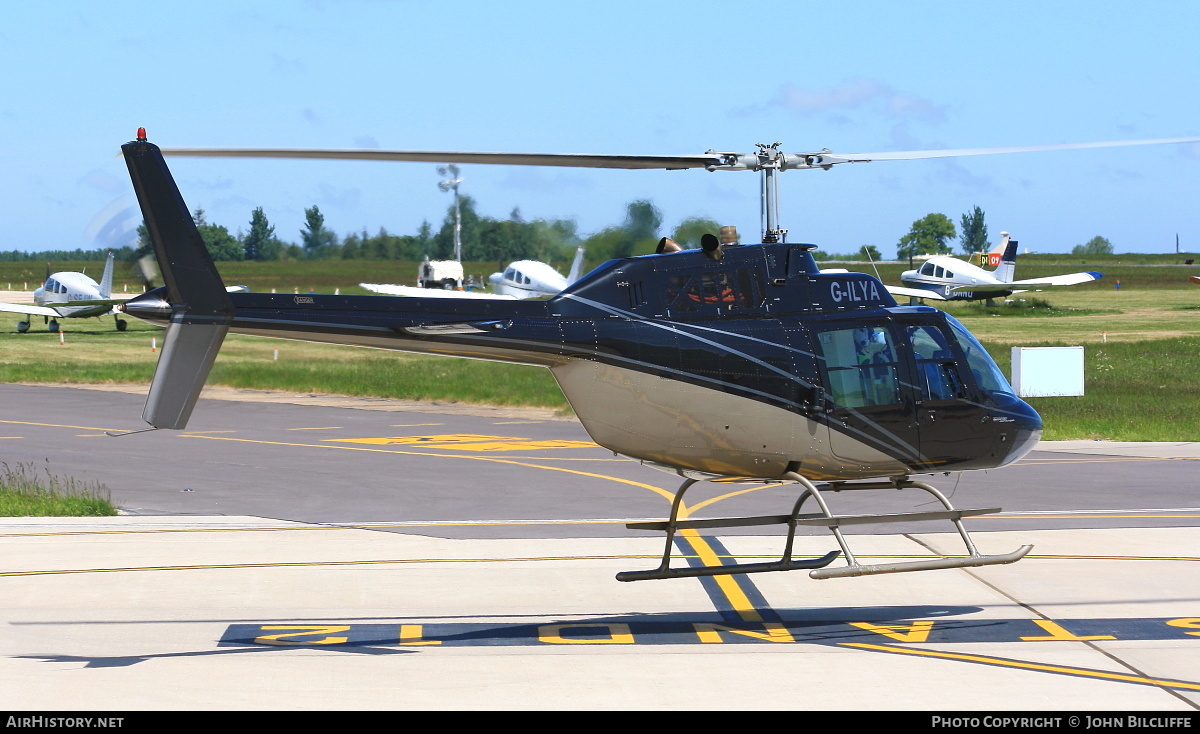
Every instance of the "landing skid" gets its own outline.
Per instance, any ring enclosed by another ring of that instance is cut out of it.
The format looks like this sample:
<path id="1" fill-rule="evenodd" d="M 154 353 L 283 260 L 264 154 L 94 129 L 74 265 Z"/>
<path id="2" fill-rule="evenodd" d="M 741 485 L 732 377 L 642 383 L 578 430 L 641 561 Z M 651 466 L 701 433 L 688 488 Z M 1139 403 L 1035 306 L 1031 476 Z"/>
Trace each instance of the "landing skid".
<path id="1" fill-rule="evenodd" d="M 628 581 L 810 569 L 810 577 L 818 579 L 952 568 L 961 568 L 1012 563 L 1022 558 L 1032 549 L 1032 545 L 1025 545 L 1008 554 L 984 555 L 979 553 L 961 521 L 963 517 L 999 512 L 1000 508 L 956 510 L 942 492 L 927 484 L 902 477 L 881 481 L 823 483 L 819 487 L 797 473 L 789 472 L 782 477 L 804 487 L 790 514 L 784 515 L 688 520 L 679 520 L 678 515 L 685 492 L 699 480 L 687 478 L 676 492 L 669 519 L 664 522 L 628 523 L 626 528 L 666 531 L 666 544 L 662 561 L 658 568 L 644 571 L 627 571 L 616 574 L 617 581 Z M 944 558 L 885 564 L 861 564 L 852 553 L 840 528 L 848 525 L 893 523 L 925 520 L 950 520 L 964 541 L 968 555 L 960 558 Z M 768 525 L 787 524 L 788 533 L 783 554 L 779 561 L 772 562 L 674 568 L 670 564 L 675 533 L 679 530 Z M 833 515 L 821 491 L 892 490 L 909 488 L 920 489 L 934 496 L 946 510 L 874 515 Z M 841 549 L 816 558 L 793 560 L 792 555 L 796 529 L 799 525 L 828 527 Z M 811 496 L 822 512 L 801 515 L 799 510 Z M 840 555 L 845 557 L 847 566 L 827 568 Z"/>

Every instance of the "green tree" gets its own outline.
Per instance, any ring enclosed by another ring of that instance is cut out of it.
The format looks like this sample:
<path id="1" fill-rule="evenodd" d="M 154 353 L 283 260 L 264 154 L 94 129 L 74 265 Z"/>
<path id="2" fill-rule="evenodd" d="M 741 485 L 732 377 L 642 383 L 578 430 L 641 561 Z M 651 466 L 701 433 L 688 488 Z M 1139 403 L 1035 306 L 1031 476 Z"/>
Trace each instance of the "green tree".
<path id="1" fill-rule="evenodd" d="M 942 213 L 931 213 L 914 222 L 909 233 L 900 239 L 897 249 L 899 259 L 904 259 L 923 254 L 950 254 L 953 250 L 946 242 L 956 236 L 956 230 L 952 221 Z"/>
<path id="2" fill-rule="evenodd" d="M 1101 236 L 1096 236 L 1084 244 L 1075 246 L 1072 250 L 1071 255 L 1082 256 L 1109 255 L 1113 254 L 1113 247 L 1110 241 Z"/>
<path id="3" fill-rule="evenodd" d="M 335 234 L 324 226 L 324 217 L 320 212 L 318 206 L 314 206 L 305 209 L 306 226 L 301 230 L 301 237 L 306 257 L 310 259 L 325 257 L 331 254 L 331 250 L 337 245 L 337 238 Z"/>
<path id="4" fill-rule="evenodd" d="M 461 220 L 461 242 L 464 260 L 476 259 L 476 251 L 478 247 L 481 218 L 477 212 L 475 199 L 469 195 L 459 194 L 459 208 Z M 441 260 L 452 259 L 454 255 L 454 238 L 455 216 L 454 203 L 448 206 L 447 212 L 440 230 L 433 238 L 431 258 Z"/>
<path id="5" fill-rule="evenodd" d="M 853 258 L 860 261 L 865 260 L 873 262 L 879 262 L 882 258 L 880 251 L 873 245 L 863 245 L 857 252 Z"/>
<path id="6" fill-rule="evenodd" d="M 244 259 L 245 255 L 242 243 L 228 231 L 226 227 L 218 225 L 211 225 L 207 223 L 204 210 L 198 208 L 193 214 L 193 218 L 199 233 L 211 258 L 215 261 L 234 261 Z"/>
<path id="7" fill-rule="evenodd" d="M 253 210 L 249 231 L 243 240 L 244 255 L 246 260 L 267 260 L 276 258 L 267 256 L 273 249 L 277 255 L 278 247 L 271 247 L 274 234 L 274 228 L 268 221 L 261 207 Z"/>
<path id="8" fill-rule="evenodd" d="M 984 213 L 979 206 L 975 206 L 971 212 L 963 214 L 960 221 L 962 231 L 960 235 L 960 240 L 962 253 L 967 255 L 988 251 L 988 235 L 987 226 L 984 220 Z"/>
<path id="9" fill-rule="evenodd" d="M 690 217 L 680 222 L 670 237 L 682 247 L 690 249 L 699 247 L 701 237 L 705 234 L 719 235 L 720 225 L 714 220 L 704 217 Z"/>
<path id="10" fill-rule="evenodd" d="M 603 260 L 627 257 L 634 254 L 647 254 L 653 252 L 660 238 L 659 231 L 662 220 L 662 213 L 648 200 L 637 200 L 627 204 L 625 220 L 621 225 L 604 229 L 588 238 L 585 244 L 589 257 Z"/>

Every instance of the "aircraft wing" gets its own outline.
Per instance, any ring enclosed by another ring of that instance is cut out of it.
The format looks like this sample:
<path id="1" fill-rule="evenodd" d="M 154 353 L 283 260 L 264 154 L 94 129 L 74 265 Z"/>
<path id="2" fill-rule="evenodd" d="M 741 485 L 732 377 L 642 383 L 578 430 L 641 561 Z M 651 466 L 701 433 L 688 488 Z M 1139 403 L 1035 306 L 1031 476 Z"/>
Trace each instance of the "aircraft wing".
<path id="1" fill-rule="evenodd" d="M 6 312 L 33 315 L 39 315 L 57 318 L 62 317 L 61 313 L 53 308 L 31 304 L 17 304 L 0 302 L 0 312 Z"/>
<path id="2" fill-rule="evenodd" d="M 933 291 L 924 289 L 885 285 L 884 287 L 891 295 L 912 298 L 939 300 L 943 301 L 948 300 L 938 293 Z M 824 272 L 832 272 L 830 271 L 821 271 Z"/>
<path id="3" fill-rule="evenodd" d="M 359 286 L 370 291 L 382 294 L 409 297 L 442 298 L 464 298 L 487 299 L 517 300 L 512 296 L 470 291 L 461 291 L 388 284 L 359 283 Z"/>
<path id="4" fill-rule="evenodd" d="M 1046 288 L 1076 285 L 1097 280 L 1103 277 L 1102 273 L 1091 271 L 1041 278 L 1020 280 L 1004 283 L 983 283 L 967 285 L 956 285 L 951 288 L 956 291 L 961 290 L 979 292 L 1014 290 L 1014 288 L 1023 289 L 1042 289 Z"/>

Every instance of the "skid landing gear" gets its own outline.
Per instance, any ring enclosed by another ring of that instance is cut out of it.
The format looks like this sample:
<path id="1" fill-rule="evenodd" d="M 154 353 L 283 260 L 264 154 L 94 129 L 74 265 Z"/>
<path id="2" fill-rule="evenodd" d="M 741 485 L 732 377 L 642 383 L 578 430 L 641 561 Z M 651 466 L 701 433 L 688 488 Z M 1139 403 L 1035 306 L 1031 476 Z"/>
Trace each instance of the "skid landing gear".
<path id="1" fill-rule="evenodd" d="M 914 481 L 905 476 L 879 481 L 823 483 L 819 486 L 791 471 L 782 477 L 804 487 L 790 514 L 784 515 L 690 520 L 678 520 L 678 514 L 684 493 L 699 480 L 687 478 L 676 492 L 669 519 L 665 522 L 629 523 L 626 528 L 666 531 L 666 544 L 662 561 L 658 568 L 644 571 L 627 571 L 616 574 L 617 581 L 628 581 L 810 569 L 810 577 L 818 579 L 1013 563 L 1023 557 L 1032 549 L 1032 545 L 1025 545 L 1010 553 L 999 555 L 981 555 L 960 520 L 964 517 L 1000 512 L 1000 508 L 956 510 L 942 492 L 923 482 Z M 895 523 L 927 520 L 950 520 L 964 541 L 968 555 L 964 557 L 869 565 L 861 564 L 852 553 L 840 528 L 847 525 Z M 783 556 L 774 562 L 674 568 L 670 566 L 674 536 L 677 530 L 781 524 L 789 526 Z M 875 515 L 833 515 L 822 495 L 822 491 L 893 490 L 910 488 L 923 490 L 938 500 L 946 510 Z M 817 558 L 793 560 L 792 553 L 796 529 L 799 525 L 828 527 L 841 549 Z M 800 515 L 801 508 L 811 496 L 821 512 Z M 846 559 L 846 566 L 828 568 L 840 554 Z"/>

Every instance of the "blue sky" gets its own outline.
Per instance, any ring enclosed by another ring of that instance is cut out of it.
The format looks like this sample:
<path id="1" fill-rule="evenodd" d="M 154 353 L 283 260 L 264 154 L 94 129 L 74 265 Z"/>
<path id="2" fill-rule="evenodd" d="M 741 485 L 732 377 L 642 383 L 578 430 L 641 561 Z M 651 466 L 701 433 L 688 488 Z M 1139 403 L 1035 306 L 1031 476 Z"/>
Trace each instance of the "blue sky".
<path id="1" fill-rule="evenodd" d="M 92 2 L 0 3 L 0 166 L 0 250 L 74 249 L 114 244 L 96 232 L 129 219 L 132 193 L 118 149 L 142 125 L 162 147 L 323 147 L 579 153 L 680 154 L 752 150 L 755 143 L 781 141 L 785 151 L 867 152 L 1200 136 L 1200 2 L 666 2 L 542 3 L 313 1 L 309 2 Z M 1061 252 L 1102 234 L 1121 252 L 1173 252 L 1177 233 L 1184 250 L 1200 251 L 1200 144 L 839 166 L 830 171 L 792 171 L 781 178 L 782 221 L 792 241 L 812 242 L 834 253 L 873 243 L 888 257 L 914 220 L 938 211 L 956 221 L 975 205 L 982 207 L 994 242 L 1004 229 L 1031 250 Z M 413 234 L 423 220 L 439 225 L 450 202 L 434 164 L 306 161 L 172 159 L 171 165 L 187 203 L 234 232 L 247 227 L 252 209 L 261 205 L 281 238 L 298 242 L 304 209 L 316 203 L 338 235 L 366 230 Z M 664 234 L 685 217 L 706 216 L 738 227 L 746 242 L 760 235 L 757 174 L 695 171 L 629 171 L 463 166 L 463 188 L 489 217 L 574 218 L 585 235 L 621 221 L 628 201 L 649 198 L 664 212 Z"/>

